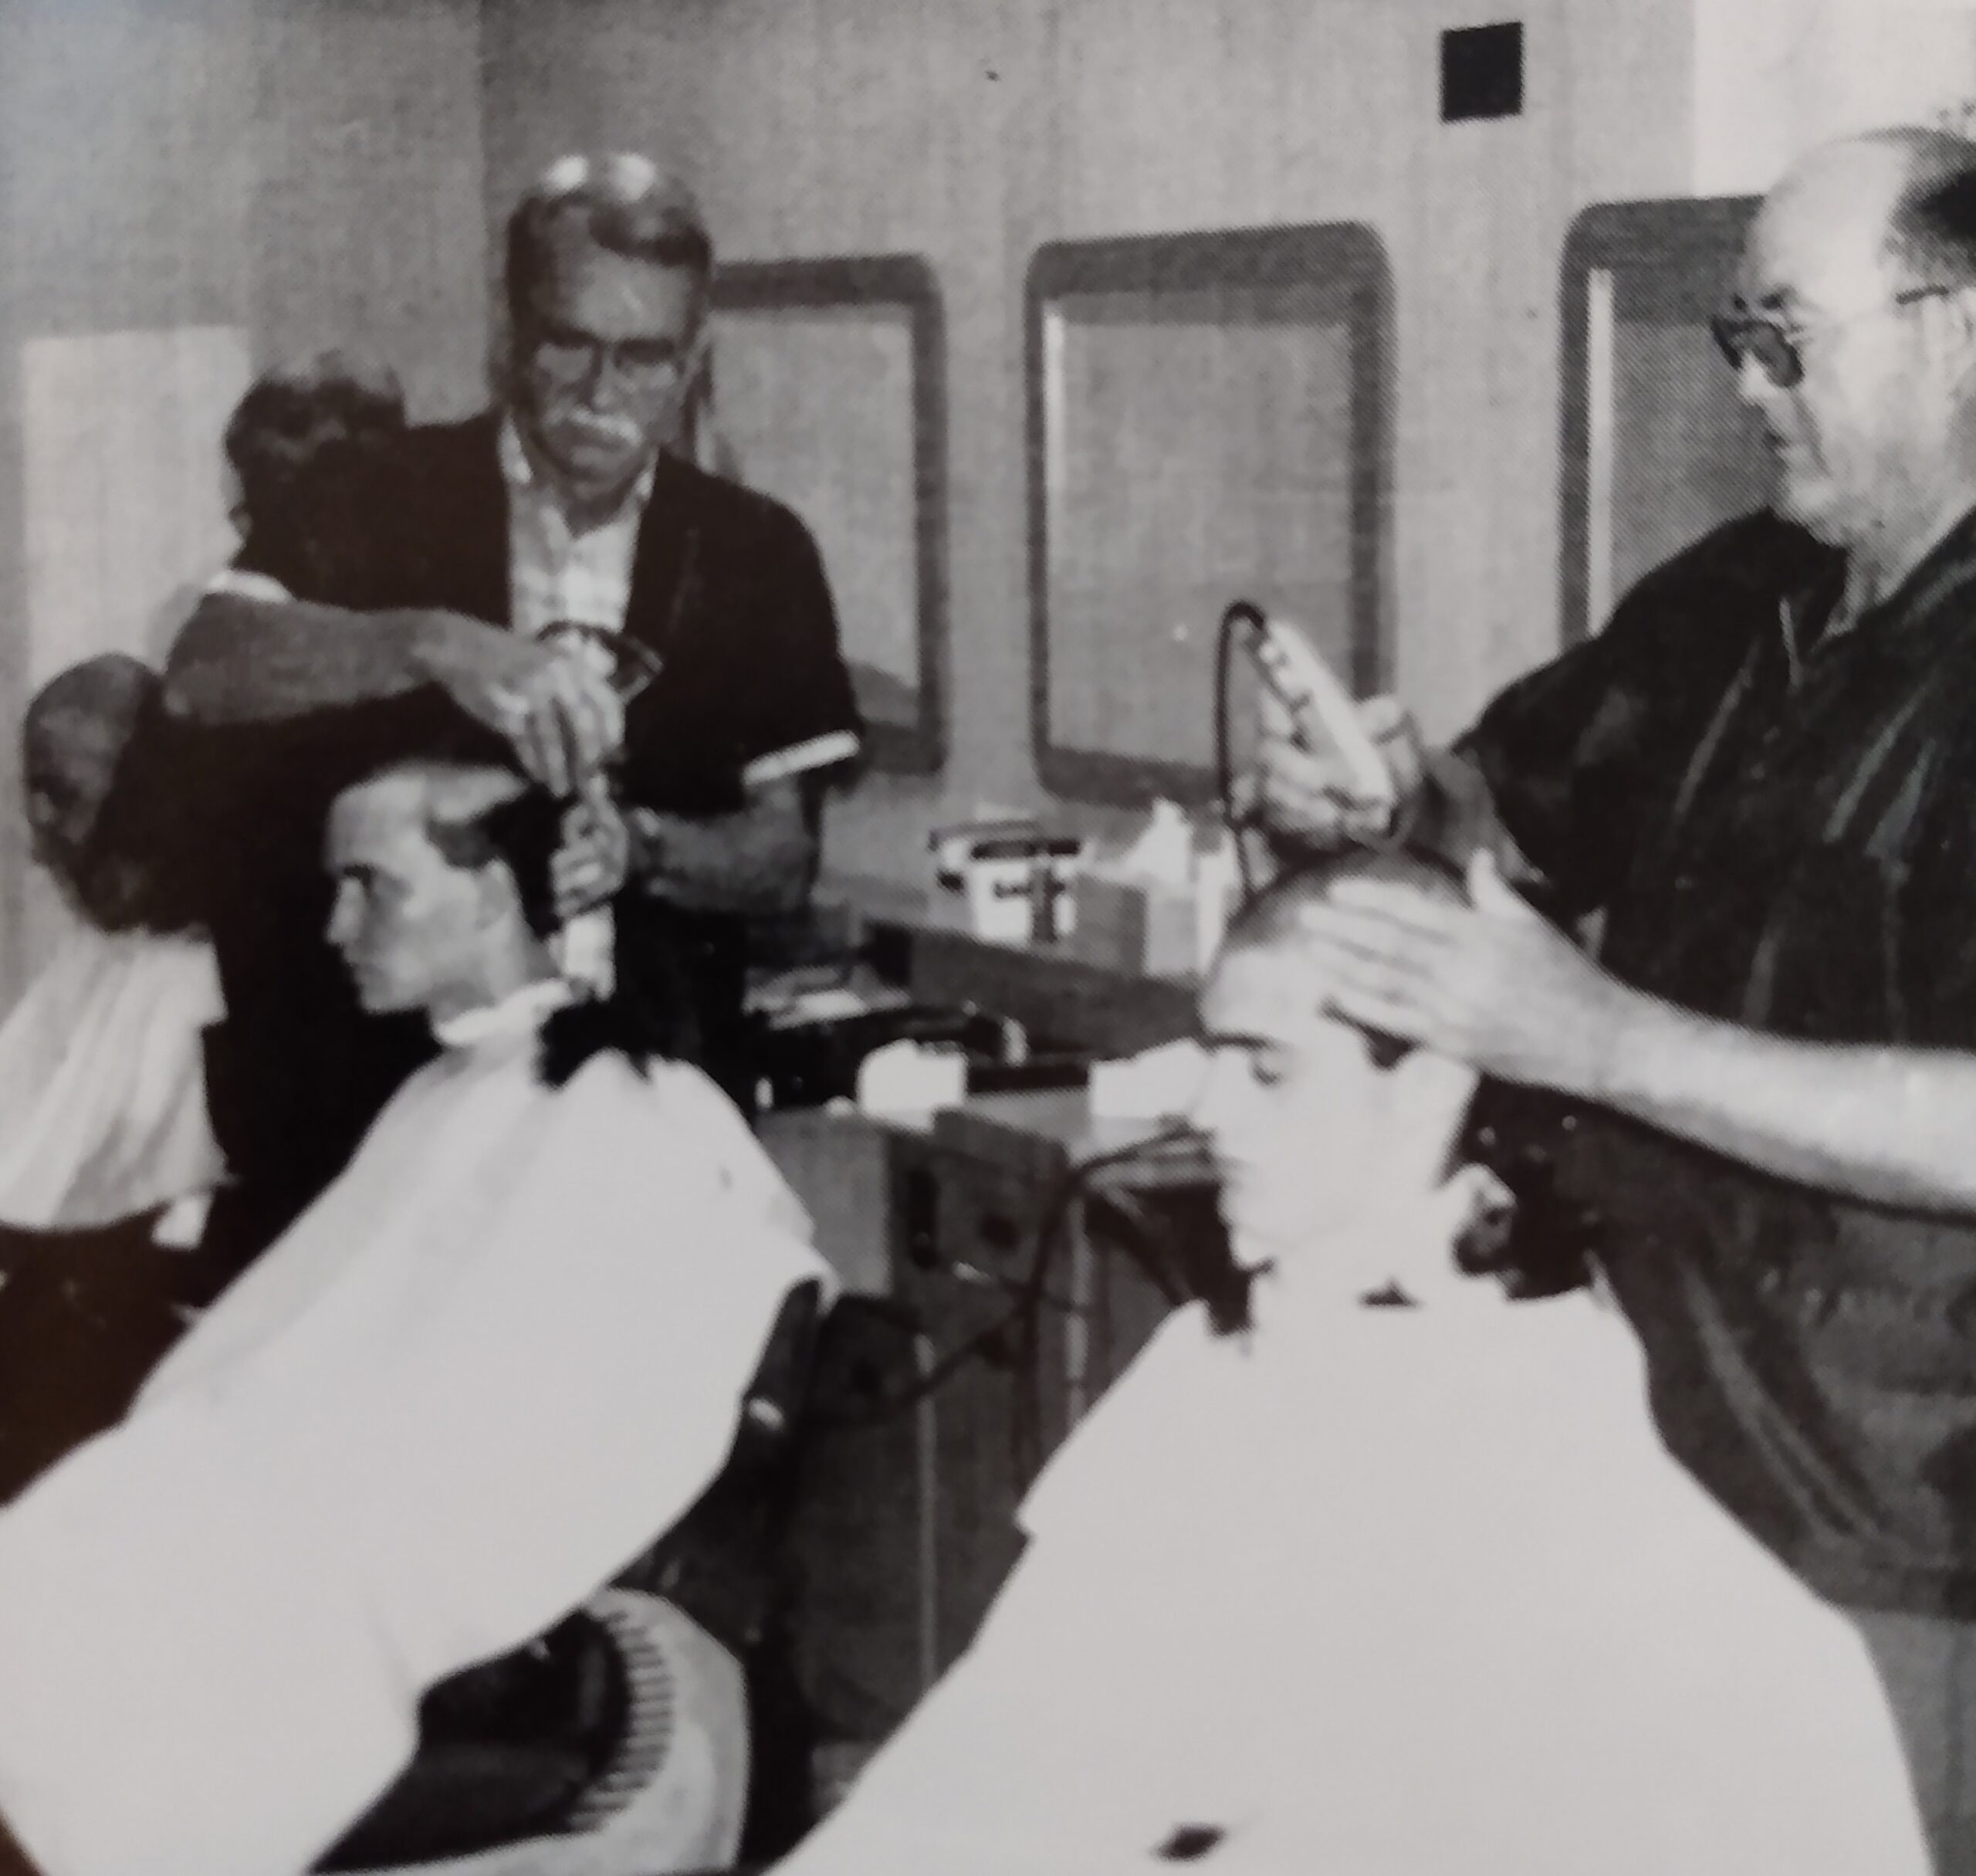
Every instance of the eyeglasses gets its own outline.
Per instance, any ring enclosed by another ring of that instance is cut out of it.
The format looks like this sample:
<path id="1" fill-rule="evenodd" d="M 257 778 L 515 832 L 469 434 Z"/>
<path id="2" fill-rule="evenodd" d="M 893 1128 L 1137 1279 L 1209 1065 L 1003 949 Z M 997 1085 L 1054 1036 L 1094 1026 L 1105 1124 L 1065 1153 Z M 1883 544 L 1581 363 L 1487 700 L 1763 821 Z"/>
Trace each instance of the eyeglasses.
<path id="1" fill-rule="evenodd" d="M 609 368 L 621 382 L 644 389 L 676 381 L 684 370 L 686 355 L 675 340 L 666 337 L 634 337 L 613 341 L 556 323 L 545 323 L 536 330 L 533 351 L 535 363 L 561 383 L 577 384 Z"/>
<path id="2" fill-rule="evenodd" d="M 1745 358 L 1753 358 L 1772 387 L 1787 391 L 1798 387 L 1804 377 L 1803 349 L 1809 340 L 1866 318 L 1903 308 L 1927 299 L 1961 291 L 1965 283 L 1939 283 L 1909 288 L 1893 293 L 1887 303 L 1842 320 L 1826 320 L 1812 327 L 1795 327 L 1766 315 L 1720 314 L 1710 321 L 1711 334 L 1732 371 L 1740 371 Z"/>

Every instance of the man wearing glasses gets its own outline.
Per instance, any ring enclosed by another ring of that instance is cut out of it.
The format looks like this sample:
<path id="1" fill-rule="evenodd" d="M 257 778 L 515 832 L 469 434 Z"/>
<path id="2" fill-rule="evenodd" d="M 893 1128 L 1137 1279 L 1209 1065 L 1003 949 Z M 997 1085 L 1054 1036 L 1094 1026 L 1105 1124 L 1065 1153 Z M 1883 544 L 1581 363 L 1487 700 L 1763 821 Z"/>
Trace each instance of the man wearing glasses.
<path id="1" fill-rule="evenodd" d="M 615 899 L 615 964 L 634 990 L 648 971 L 697 1007 L 705 1066 L 744 1105 L 754 1084 L 741 1020 L 746 915 L 789 911 L 806 899 L 817 856 L 823 778 L 857 755 L 861 730 L 819 555 L 807 529 L 787 509 L 688 461 L 691 413 L 704 378 L 712 244 L 692 195 L 641 157 L 561 160 L 523 198 L 507 228 L 505 307 L 508 340 L 499 408 L 464 423 L 411 430 L 403 448 L 387 601 L 331 594 L 365 615 L 217 594 L 196 615 L 174 655 L 172 692 L 185 712 L 211 723 L 266 723 L 437 688 L 508 740 L 535 779 L 584 803 L 557 874 L 566 911 Z"/>
<path id="2" fill-rule="evenodd" d="M 698 205 L 685 188 L 639 156 L 621 155 L 560 161 L 522 198 L 507 228 L 506 295 L 509 350 L 500 413 L 413 437 L 428 505 L 413 547 L 420 603 L 459 611 L 536 638 L 560 634 L 616 665 L 619 692 L 628 697 L 615 779 L 628 811 L 598 814 L 593 837 L 566 861 L 564 887 L 575 898 L 604 899 L 630 875 L 616 909 L 618 957 L 628 973 L 675 959 L 697 1008 L 709 1069 L 745 1108 L 755 1079 L 740 1021 L 748 915 L 788 912 L 805 902 L 815 869 L 824 777 L 857 755 L 861 730 L 821 561 L 811 537 L 789 510 L 689 462 L 690 411 L 705 378 L 712 243 Z"/>
<path id="3" fill-rule="evenodd" d="M 1595 1263 L 1641 1337 L 1662 1437 L 1725 1506 L 1819 1593 L 1855 1610 L 1895 1701 L 1942 1868 L 1976 1871 L 1976 144 L 1934 132 L 1896 130 L 1827 146 L 1797 165 L 1764 202 L 1716 337 L 1777 464 L 1771 510 L 1723 527 L 1643 580 L 1599 636 L 1509 688 L 1450 750 L 1426 753 L 1391 699 L 1366 706 L 1394 770 L 1397 814 L 1281 736 L 1264 750 L 1264 813 L 1293 845 L 1402 836 L 1470 858 L 1475 907 L 1420 907 L 1368 884 L 1311 913 L 1308 924 L 1347 1017 L 1471 1061 L 1502 1080 L 1491 1125 L 1524 1130 L 1566 1198 L 1598 1218 Z M 1596 962 L 1501 883 L 1508 871 L 1563 925 L 1599 919 Z"/>

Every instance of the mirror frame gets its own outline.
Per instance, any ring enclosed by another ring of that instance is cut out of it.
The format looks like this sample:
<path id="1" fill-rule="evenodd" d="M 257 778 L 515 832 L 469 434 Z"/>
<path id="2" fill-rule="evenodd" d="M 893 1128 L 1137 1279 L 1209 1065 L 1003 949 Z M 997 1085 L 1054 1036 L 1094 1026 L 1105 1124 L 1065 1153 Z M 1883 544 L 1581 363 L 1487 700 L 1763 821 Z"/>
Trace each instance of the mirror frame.
<path id="1" fill-rule="evenodd" d="M 709 313 L 801 313 L 865 308 L 906 313 L 911 337 L 919 687 L 918 717 L 911 725 L 873 722 L 866 726 L 864 760 L 871 768 L 898 774 L 932 775 L 939 772 L 946 759 L 949 660 L 947 445 L 944 313 L 936 278 L 929 262 L 919 254 L 894 254 L 720 263 L 715 269 L 709 300 Z M 716 400 L 718 405 L 718 349 L 716 341 Z"/>
<path id="2" fill-rule="evenodd" d="M 1052 734 L 1048 574 L 1051 520 L 1047 472 L 1046 325 L 1054 308 L 1067 297 L 1093 294 L 1195 293 L 1214 288 L 1315 287 L 1321 307 L 1348 327 L 1350 378 L 1352 648 L 1348 679 L 1362 696 L 1386 680 L 1390 547 L 1388 525 L 1392 440 L 1391 273 L 1383 242 L 1369 225 L 1345 222 L 1051 242 L 1033 256 L 1025 283 L 1025 359 L 1030 573 L 1031 734 L 1038 774 L 1045 787 L 1059 797 L 1137 806 L 1159 794 L 1193 805 L 1212 800 L 1214 780 L 1210 768 L 1063 745 Z"/>
<path id="3" fill-rule="evenodd" d="M 1599 348 L 1610 343 L 1610 324 L 1602 336 L 1593 308 L 1595 283 L 1602 276 L 1616 284 L 1623 279 L 1690 318 L 1704 320 L 1715 310 L 1738 259 L 1744 234 L 1761 198 L 1742 196 L 1639 201 L 1594 205 L 1580 212 L 1567 234 L 1561 269 L 1560 632 L 1565 647 L 1580 642 L 1602 626 L 1592 564 L 1595 495 L 1602 473 L 1595 461 L 1595 425 L 1607 419 L 1595 406 L 1592 381 Z"/>

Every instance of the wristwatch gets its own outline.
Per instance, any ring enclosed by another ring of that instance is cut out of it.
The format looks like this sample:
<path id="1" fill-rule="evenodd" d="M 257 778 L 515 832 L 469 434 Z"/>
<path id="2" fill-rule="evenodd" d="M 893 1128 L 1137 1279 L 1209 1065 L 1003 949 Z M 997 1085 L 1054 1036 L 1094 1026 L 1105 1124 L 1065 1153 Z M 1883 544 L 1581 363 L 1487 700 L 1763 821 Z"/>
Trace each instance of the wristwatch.
<path id="1" fill-rule="evenodd" d="M 662 818 L 651 809 L 630 805 L 624 809 L 623 816 L 630 842 L 626 868 L 627 882 L 645 889 L 655 875 L 663 874 L 665 840 Z"/>

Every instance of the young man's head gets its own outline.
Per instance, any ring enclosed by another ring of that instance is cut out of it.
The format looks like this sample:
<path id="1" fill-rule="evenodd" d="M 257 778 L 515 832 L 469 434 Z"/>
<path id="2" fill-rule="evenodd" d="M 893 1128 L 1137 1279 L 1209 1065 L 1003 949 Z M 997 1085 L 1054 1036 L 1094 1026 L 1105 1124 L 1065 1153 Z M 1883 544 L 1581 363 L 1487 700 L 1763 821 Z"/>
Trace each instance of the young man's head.
<path id="1" fill-rule="evenodd" d="M 1201 997 L 1201 1022 L 1210 1062 L 1193 1119 L 1208 1139 L 1222 1179 L 1222 1210 L 1231 1234 L 1252 1244 L 1291 1250 L 1318 1232 L 1348 1220 L 1382 1198 L 1427 1191 L 1444 1176 L 1476 1084 L 1473 1070 L 1420 1050 L 1404 1050 L 1326 1014 L 1325 984 L 1301 938 L 1298 913 L 1348 875 L 1392 879 L 1436 898 L 1459 897 L 1460 886 L 1440 870 L 1410 858 L 1355 854 L 1285 876 L 1264 891 L 1235 921 Z"/>
<path id="2" fill-rule="evenodd" d="M 560 830 L 558 804 L 512 770 L 492 765 L 424 760 L 395 764 L 347 789 L 335 801 L 328 823 L 326 861 L 337 886 L 327 936 L 344 959 L 364 1007 L 377 1012 L 423 1009 L 439 1021 L 496 1001 L 553 971 L 543 940 L 553 923 L 547 875 Z"/>
<path id="3" fill-rule="evenodd" d="M 506 279 L 509 336 L 507 395 L 510 413 L 540 472 L 546 474 L 567 507 L 604 508 L 621 501 L 661 447 L 678 443 L 700 367 L 713 250 L 700 210 L 685 186 L 639 156 L 563 158 L 524 196 L 508 224 Z"/>
<path id="4" fill-rule="evenodd" d="M 86 661 L 60 674 L 36 693 L 25 716 L 22 738 L 24 793 L 34 856 L 77 904 L 88 909 L 98 858 L 94 841 L 123 757 L 140 716 L 151 707 L 158 688 L 156 674 L 136 659 L 111 653 Z"/>

